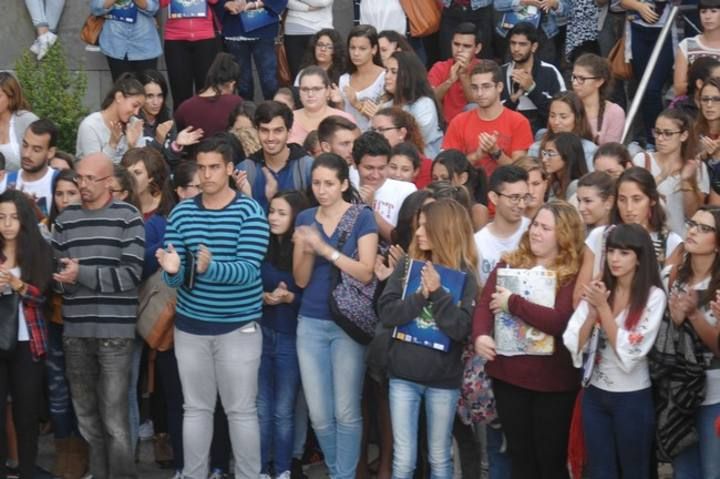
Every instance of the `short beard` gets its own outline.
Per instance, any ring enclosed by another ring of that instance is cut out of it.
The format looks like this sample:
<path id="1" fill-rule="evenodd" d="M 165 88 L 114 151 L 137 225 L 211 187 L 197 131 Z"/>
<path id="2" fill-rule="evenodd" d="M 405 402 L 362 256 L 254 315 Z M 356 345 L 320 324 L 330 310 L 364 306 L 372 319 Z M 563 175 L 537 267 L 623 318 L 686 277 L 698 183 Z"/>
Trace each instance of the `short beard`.
<path id="1" fill-rule="evenodd" d="M 46 161 L 38 166 L 30 168 L 23 168 L 23 170 L 31 174 L 37 173 L 41 171 L 48 166 L 48 162 Z"/>

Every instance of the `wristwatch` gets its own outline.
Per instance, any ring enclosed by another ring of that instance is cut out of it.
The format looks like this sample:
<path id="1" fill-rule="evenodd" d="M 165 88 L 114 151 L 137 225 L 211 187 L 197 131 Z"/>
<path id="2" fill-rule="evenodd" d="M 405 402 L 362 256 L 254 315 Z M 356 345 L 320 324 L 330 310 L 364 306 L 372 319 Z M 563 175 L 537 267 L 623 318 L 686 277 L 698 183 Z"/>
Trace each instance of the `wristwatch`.
<path id="1" fill-rule="evenodd" d="M 334 250 L 329 259 L 333 264 L 336 263 L 339 258 L 340 258 L 341 254 L 338 250 Z"/>

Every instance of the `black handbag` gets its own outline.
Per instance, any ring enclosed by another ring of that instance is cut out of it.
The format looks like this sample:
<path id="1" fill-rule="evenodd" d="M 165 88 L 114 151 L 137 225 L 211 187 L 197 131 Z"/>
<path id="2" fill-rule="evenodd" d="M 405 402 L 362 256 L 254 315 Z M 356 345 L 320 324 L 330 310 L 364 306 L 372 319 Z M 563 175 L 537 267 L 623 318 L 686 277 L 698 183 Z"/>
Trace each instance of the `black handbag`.
<path id="1" fill-rule="evenodd" d="M 14 293 L 0 295 L 0 355 L 6 355 L 14 352 L 17 343 L 18 329 L 18 318 L 20 299 L 18 294 Z"/>

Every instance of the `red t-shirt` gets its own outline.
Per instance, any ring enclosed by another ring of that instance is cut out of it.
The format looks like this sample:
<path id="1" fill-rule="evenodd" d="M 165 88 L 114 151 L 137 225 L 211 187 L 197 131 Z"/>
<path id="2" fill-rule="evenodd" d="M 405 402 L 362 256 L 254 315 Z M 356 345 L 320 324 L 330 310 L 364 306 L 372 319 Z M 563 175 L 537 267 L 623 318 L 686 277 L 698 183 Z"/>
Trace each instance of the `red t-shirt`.
<path id="1" fill-rule="evenodd" d="M 533 141 L 532 131 L 528 119 L 521 114 L 503 107 L 502 113 L 495 119 L 491 121 L 487 121 L 480 118 L 476 109 L 459 114 L 449 124 L 443 143 L 443 150 L 452 149 L 458 149 L 467 155 L 478 150 L 479 143 L 479 133 L 484 132 L 489 133 L 498 132 L 497 146 L 509 157 L 516 151 L 528 150 Z M 477 162 L 475 166 L 481 167 L 489 178 L 497 166 L 497 162 L 487 155 Z"/>
<path id="2" fill-rule="evenodd" d="M 421 156 L 421 161 L 420 170 L 417 177 L 415 178 L 414 183 L 417 189 L 423 189 L 432 181 L 431 177 L 432 165 L 432 160 L 422 155 Z"/>
<path id="3" fill-rule="evenodd" d="M 469 100 L 465 97 L 461 82 L 458 80 L 451 85 L 442 101 L 444 119 L 448 122 L 463 111 Z M 438 62 L 433 65 L 428 73 L 428 80 L 433 89 L 449 79 L 451 68 L 455 60 L 451 58 L 447 60 Z M 470 68 L 478 61 L 475 59 Z"/>

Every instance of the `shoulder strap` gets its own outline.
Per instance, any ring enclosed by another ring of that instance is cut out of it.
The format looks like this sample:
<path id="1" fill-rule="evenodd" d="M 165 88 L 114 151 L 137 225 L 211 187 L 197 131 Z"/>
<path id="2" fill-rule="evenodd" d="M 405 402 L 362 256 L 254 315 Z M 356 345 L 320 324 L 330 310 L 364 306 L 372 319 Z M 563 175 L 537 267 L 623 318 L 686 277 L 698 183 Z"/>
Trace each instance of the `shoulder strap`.
<path id="1" fill-rule="evenodd" d="M 644 158 L 644 167 L 647 171 L 652 173 L 651 166 L 651 159 L 650 155 L 646 152 L 643 152 Z"/>
<path id="2" fill-rule="evenodd" d="M 18 170 L 9 173 L 7 179 L 6 188 L 9 189 L 14 189 L 18 179 Z"/>
<path id="3" fill-rule="evenodd" d="M 337 249 L 341 252 L 346 243 L 349 236 L 350 235 L 361 212 L 366 206 L 362 205 L 353 204 L 343 215 L 338 226 L 339 239 Z"/>

